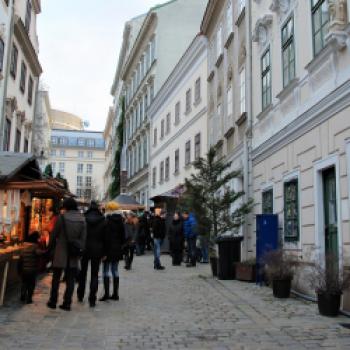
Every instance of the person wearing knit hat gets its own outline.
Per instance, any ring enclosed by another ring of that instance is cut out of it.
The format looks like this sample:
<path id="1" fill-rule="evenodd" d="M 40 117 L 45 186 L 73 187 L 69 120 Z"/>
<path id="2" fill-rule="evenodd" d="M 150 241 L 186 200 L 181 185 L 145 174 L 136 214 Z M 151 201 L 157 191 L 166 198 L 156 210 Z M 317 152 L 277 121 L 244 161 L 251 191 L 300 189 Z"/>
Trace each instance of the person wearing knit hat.
<path id="1" fill-rule="evenodd" d="M 120 208 L 117 202 L 112 201 L 107 203 L 105 207 L 106 223 L 106 242 L 104 254 L 103 270 L 104 282 L 104 294 L 100 301 L 107 301 L 108 299 L 119 300 L 119 270 L 118 272 L 119 261 L 123 259 L 123 247 L 125 243 L 125 234 L 123 220 L 119 210 Z M 110 297 L 110 275 L 112 275 L 113 281 L 113 293 Z"/>

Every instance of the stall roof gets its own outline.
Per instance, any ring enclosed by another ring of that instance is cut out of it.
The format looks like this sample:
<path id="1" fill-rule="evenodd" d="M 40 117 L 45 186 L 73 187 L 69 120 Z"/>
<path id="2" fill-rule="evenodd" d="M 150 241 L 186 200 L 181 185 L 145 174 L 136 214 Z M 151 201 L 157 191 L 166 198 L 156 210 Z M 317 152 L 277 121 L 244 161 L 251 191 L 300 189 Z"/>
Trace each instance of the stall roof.
<path id="1" fill-rule="evenodd" d="M 32 154 L 24 153 L 4 152 L 0 152 L 0 183 L 9 181 L 15 179 L 26 179 L 28 180 L 33 179 L 38 180 L 42 179 L 40 168 L 35 156 Z"/>
<path id="2" fill-rule="evenodd" d="M 134 197 L 124 194 L 120 194 L 112 201 L 114 201 L 118 203 L 121 209 L 129 210 L 133 210 L 144 209 L 145 207 L 136 201 Z"/>

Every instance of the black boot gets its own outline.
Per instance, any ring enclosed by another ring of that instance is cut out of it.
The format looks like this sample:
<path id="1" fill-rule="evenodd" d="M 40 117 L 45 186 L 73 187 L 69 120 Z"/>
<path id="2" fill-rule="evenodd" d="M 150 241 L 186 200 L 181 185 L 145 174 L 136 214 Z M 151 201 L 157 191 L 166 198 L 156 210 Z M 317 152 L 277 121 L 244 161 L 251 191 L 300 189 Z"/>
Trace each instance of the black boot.
<path id="1" fill-rule="evenodd" d="M 109 291 L 110 280 L 109 277 L 104 277 L 104 288 L 105 292 L 104 296 L 100 299 L 98 300 L 102 301 L 106 301 L 110 298 Z"/>
<path id="2" fill-rule="evenodd" d="M 119 277 L 115 277 L 113 280 L 113 294 L 111 298 L 113 300 L 119 300 Z"/>

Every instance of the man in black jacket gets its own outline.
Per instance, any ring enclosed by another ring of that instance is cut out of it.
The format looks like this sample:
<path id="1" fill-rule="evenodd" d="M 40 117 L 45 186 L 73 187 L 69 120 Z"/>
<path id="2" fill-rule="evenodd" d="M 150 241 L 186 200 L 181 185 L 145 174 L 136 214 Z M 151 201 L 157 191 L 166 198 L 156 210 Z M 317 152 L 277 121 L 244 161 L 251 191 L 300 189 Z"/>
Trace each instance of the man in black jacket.
<path id="1" fill-rule="evenodd" d="M 85 250 L 81 262 L 81 270 L 79 276 L 79 285 L 77 291 L 78 299 L 81 303 L 84 299 L 88 267 L 89 260 L 91 263 L 91 276 L 90 287 L 89 302 L 91 307 L 94 307 L 96 303 L 96 296 L 98 289 L 98 275 L 100 264 L 105 248 L 106 236 L 105 232 L 106 228 L 105 218 L 99 210 L 96 202 L 92 201 L 89 209 L 85 214 L 87 229 L 86 249 Z"/>
<path id="2" fill-rule="evenodd" d="M 166 268 L 165 267 L 161 265 L 160 259 L 161 247 L 163 243 L 165 237 L 166 231 L 165 214 L 166 213 L 162 211 L 161 213 L 157 213 L 153 221 L 153 229 L 154 251 L 154 269 L 159 270 L 163 270 Z"/>

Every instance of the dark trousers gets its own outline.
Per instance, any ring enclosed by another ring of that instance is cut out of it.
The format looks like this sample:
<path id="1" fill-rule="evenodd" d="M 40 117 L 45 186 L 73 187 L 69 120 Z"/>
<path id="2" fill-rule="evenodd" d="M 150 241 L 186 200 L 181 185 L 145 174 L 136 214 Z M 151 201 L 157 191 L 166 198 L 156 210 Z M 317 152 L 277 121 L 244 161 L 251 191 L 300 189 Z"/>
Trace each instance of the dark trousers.
<path id="1" fill-rule="evenodd" d="M 135 249 L 135 245 L 133 244 L 129 244 L 125 249 L 125 264 L 126 268 L 131 268 L 133 260 Z"/>
<path id="2" fill-rule="evenodd" d="M 100 258 L 89 258 L 84 256 L 81 260 L 81 268 L 78 279 L 78 285 L 77 294 L 79 300 L 83 300 L 85 295 L 86 282 L 87 278 L 88 266 L 90 260 L 90 270 L 91 274 L 90 283 L 90 287 L 89 302 L 95 302 L 98 289 L 98 276 L 100 264 Z"/>
<path id="3" fill-rule="evenodd" d="M 194 267 L 196 264 L 196 239 L 195 237 L 193 238 L 188 238 L 187 241 L 187 245 L 189 261 Z"/>
<path id="4" fill-rule="evenodd" d="M 22 277 L 21 296 L 21 300 L 24 301 L 31 301 L 35 288 L 36 284 L 36 280 L 37 274 L 35 273 L 23 273 L 21 277 Z"/>
<path id="5" fill-rule="evenodd" d="M 171 256 L 172 254 L 172 264 L 175 265 L 181 265 L 181 264 L 183 257 L 183 251 L 181 250 L 173 250 Z"/>
<path id="6" fill-rule="evenodd" d="M 61 268 L 53 268 L 53 273 L 51 290 L 50 297 L 50 303 L 55 305 L 57 304 L 59 289 L 60 281 L 63 271 L 65 271 L 65 279 L 66 287 L 63 300 L 63 304 L 66 306 L 70 306 L 72 301 L 72 296 L 74 291 L 74 287 L 77 270 L 76 268 L 69 268 L 65 269 Z"/>

